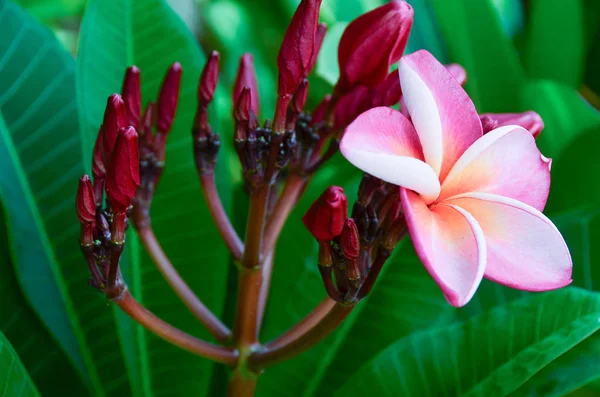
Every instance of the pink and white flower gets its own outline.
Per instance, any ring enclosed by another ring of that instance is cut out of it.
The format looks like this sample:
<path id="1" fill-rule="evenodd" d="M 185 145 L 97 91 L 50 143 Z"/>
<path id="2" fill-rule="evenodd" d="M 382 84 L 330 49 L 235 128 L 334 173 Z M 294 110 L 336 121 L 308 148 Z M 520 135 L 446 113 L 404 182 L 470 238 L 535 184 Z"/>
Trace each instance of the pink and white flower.
<path id="1" fill-rule="evenodd" d="M 481 121 L 473 103 L 456 79 L 427 51 L 419 51 L 401 58 L 399 69 L 402 92 L 410 120 L 398 111 L 384 107 L 374 108 L 360 115 L 346 130 L 340 145 L 342 154 L 353 164 L 364 171 L 400 187 L 402 206 L 412 240 L 421 261 L 442 290 L 449 303 L 455 306 L 462 306 L 469 302 L 484 277 L 509 287 L 531 291 L 543 291 L 562 287 L 571 283 L 572 263 L 568 248 L 560 233 L 550 220 L 542 213 L 549 193 L 551 160 L 541 154 L 531 133 L 518 125 L 506 125 L 483 134 Z"/>

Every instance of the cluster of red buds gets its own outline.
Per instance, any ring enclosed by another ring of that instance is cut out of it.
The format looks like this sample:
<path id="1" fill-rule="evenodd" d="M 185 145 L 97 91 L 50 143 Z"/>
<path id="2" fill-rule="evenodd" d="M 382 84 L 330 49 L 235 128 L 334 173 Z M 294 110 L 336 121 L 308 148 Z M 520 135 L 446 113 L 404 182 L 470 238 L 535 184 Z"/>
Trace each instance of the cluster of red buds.
<path id="1" fill-rule="evenodd" d="M 316 200 L 303 217 L 304 224 L 319 243 L 319 268 L 325 288 L 329 296 L 336 301 L 346 304 L 354 304 L 366 296 L 373 286 L 382 267 L 394 248 L 406 232 L 406 226 L 400 203 L 398 187 L 386 183 L 366 173 L 360 184 L 358 198 L 353 207 L 351 219 L 347 217 L 347 200 L 342 187 L 331 186 Z"/>
<path id="2" fill-rule="evenodd" d="M 304 222 L 320 244 L 319 265 L 328 295 L 342 306 L 331 309 L 336 321 L 326 322 L 327 331 L 317 335 L 305 326 L 319 320 L 303 321 L 263 351 L 257 347 L 260 324 L 266 303 L 274 246 L 285 222 L 314 172 L 338 151 L 341 131 L 361 113 L 373 107 L 398 105 L 402 95 L 397 73 L 389 69 L 403 54 L 413 20 L 413 10 L 404 0 L 394 0 L 358 18 L 347 27 L 341 39 L 338 54 L 340 69 L 340 80 L 313 111 L 305 107 L 309 93 L 308 77 L 315 65 L 327 28 L 318 22 L 321 0 L 301 0 L 284 37 L 277 60 L 279 75 L 274 118 L 260 120 L 258 80 L 250 53 L 242 55 L 233 91 L 234 146 L 241 164 L 245 183 L 250 193 L 250 205 L 245 242 L 240 239 L 223 208 L 216 187 L 214 173 L 221 139 L 210 125 L 208 108 L 213 99 L 219 76 L 219 53 L 212 52 L 199 78 L 196 114 L 192 128 L 193 156 L 206 203 L 219 231 L 234 259 L 240 263 L 240 286 L 235 328 L 232 332 L 212 314 L 177 273 L 154 236 L 150 220 L 150 206 L 165 166 L 166 140 L 176 113 L 182 69 L 178 62 L 172 65 L 165 76 L 157 101 L 148 103 L 142 112 L 139 70 L 134 66 L 127 68 L 121 94 L 110 95 L 93 154 L 93 181 L 87 176 L 81 177 L 76 206 L 81 226 L 80 242 L 91 273 L 91 285 L 104 293 L 132 317 L 160 336 L 195 353 L 232 365 L 249 365 L 257 371 L 312 345 L 334 329 L 355 303 L 368 294 L 391 251 L 406 230 L 399 204 L 398 189 L 365 174 L 351 218 L 347 218 L 347 201 L 341 188 L 329 188 L 305 215 Z M 119 262 L 130 220 L 158 268 L 181 299 L 219 341 L 227 345 L 217 347 L 186 334 L 152 315 L 130 296 L 120 275 Z M 283 190 L 274 185 L 284 183 Z"/>
<path id="3" fill-rule="evenodd" d="M 125 235 L 133 208 L 132 203 L 136 200 L 136 210 L 147 210 L 164 166 L 166 140 L 176 111 L 181 71 L 180 65 L 176 63 L 170 67 L 165 77 L 156 106 L 151 101 L 146 107 L 143 118 L 141 113 L 140 72 L 135 66 L 128 68 L 125 75 L 121 95 L 115 93 L 108 98 L 103 121 L 96 139 L 92 160 L 93 183 L 88 175 L 84 175 L 80 180 L 76 203 L 77 214 L 81 225 L 80 243 L 91 273 L 90 285 L 112 297 L 118 296 L 124 288 L 119 269 L 119 261 L 125 241 Z"/>

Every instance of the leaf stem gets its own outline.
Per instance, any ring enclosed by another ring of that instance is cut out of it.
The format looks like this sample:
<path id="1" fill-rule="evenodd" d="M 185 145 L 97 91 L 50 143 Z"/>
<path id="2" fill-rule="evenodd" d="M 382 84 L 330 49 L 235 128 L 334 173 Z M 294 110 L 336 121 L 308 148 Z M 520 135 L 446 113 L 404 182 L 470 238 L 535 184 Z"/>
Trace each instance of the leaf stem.
<path id="1" fill-rule="evenodd" d="M 303 329 L 303 333 L 294 338 L 290 338 L 289 343 L 282 343 L 277 340 L 285 337 L 291 330 L 252 353 L 248 358 L 248 368 L 253 371 L 257 372 L 265 368 L 290 359 L 309 349 L 321 341 L 335 330 L 351 312 L 355 305 L 345 305 L 337 303 L 312 327 Z"/>
<path id="2" fill-rule="evenodd" d="M 204 304 L 194 293 L 175 269 L 158 242 L 151 226 L 149 226 L 138 229 L 139 236 L 144 246 L 156 265 L 157 268 L 177 295 L 188 308 L 200 321 L 215 338 L 221 342 L 226 342 L 230 340 L 231 336 L 231 332 Z"/>
<path id="3" fill-rule="evenodd" d="M 217 362 L 232 366 L 236 364 L 238 359 L 238 353 L 231 348 L 221 347 L 204 341 L 190 335 L 170 325 L 149 311 L 143 306 L 130 294 L 127 289 L 119 297 L 112 299 L 120 308 L 134 320 L 150 331 L 166 341 L 192 353 Z"/>
<path id="4" fill-rule="evenodd" d="M 199 179 L 208 208 L 221 236 L 228 248 L 231 254 L 235 260 L 241 260 L 244 249 L 244 245 L 232 225 L 224 209 L 216 187 L 214 172 L 199 174 Z"/>

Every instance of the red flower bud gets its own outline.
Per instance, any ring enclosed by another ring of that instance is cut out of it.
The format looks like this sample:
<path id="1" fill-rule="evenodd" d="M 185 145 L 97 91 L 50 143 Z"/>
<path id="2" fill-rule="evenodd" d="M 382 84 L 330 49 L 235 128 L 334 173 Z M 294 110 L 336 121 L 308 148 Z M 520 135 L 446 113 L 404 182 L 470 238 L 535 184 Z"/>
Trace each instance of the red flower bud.
<path id="1" fill-rule="evenodd" d="M 393 106 L 399 102 L 402 94 L 399 78 L 399 72 L 396 70 L 388 74 L 385 80 L 374 89 L 372 94 L 373 96 L 371 107 L 384 106 Z"/>
<path id="2" fill-rule="evenodd" d="M 143 116 L 141 120 L 141 127 L 139 131 L 139 135 L 147 146 L 152 146 L 153 142 L 153 126 L 154 118 L 155 102 L 149 102 L 145 108 Z"/>
<path id="3" fill-rule="evenodd" d="M 106 170 L 105 163 L 103 157 L 103 127 L 101 124 L 93 150 L 92 165 L 92 174 L 95 179 L 102 178 L 106 175 Z"/>
<path id="4" fill-rule="evenodd" d="M 312 123 L 313 125 L 320 122 L 324 120 L 327 109 L 331 101 L 332 96 L 328 93 L 314 110 L 312 114 Z"/>
<path id="5" fill-rule="evenodd" d="M 234 117 L 236 121 L 241 122 L 245 122 L 249 121 L 250 117 L 251 106 L 252 100 L 252 95 L 250 87 L 243 87 L 239 96 L 236 102 L 234 110 Z"/>
<path id="6" fill-rule="evenodd" d="M 491 113 L 482 115 L 482 117 L 488 117 L 498 122 L 497 127 L 500 127 L 510 125 L 517 125 L 527 129 L 536 139 L 545 127 L 543 120 L 539 114 L 533 111 L 526 111 L 528 112 L 519 113 L 491 114 Z"/>
<path id="7" fill-rule="evenodd" d="M 198 101 L 203 102 L 207 104 L 211 102 L 213 98 L 218 81 L 219 73 L 219 69 L 220 55 L 217 51 L 213 51 L 210 56 L 201 74 L 198 89 Z"/>
<path id="8" fill-rule="evenodd" d="M 111 157 L 112 152 L 114 148 L 120 128 L 125 127 L 127 124 L 125 112 L 125 106 L 124 102 L 119 94 L 112 94 L 108 99 L 103 121 L 103 136 L 102 140 L 103 144 L 103 156 L 105 165 Z"/>
<path id="9" fill-rule="evenodd" d="M 347 215 L 347 200 L 342 187 L 335 186 L 331 186 L 315 201 L 303 217 L 303 221 L 306 227 L 317 240 L 322 241 L 329 241 L 341 234 Z"/>
<path id="10" fill-rule="evenodd" d="M 85 175 L 79 179 L 79 185 L 76 198 L 76 210 L 79 221 L 82 224 L 91 224 L 95 223 L 96 217 L 96 205 L 94 197 L 94 190 L 89 175 Z"/>
<path id="11" fill-rule="evenodd" d="M 325 35 L 327 31 L 327 25 L 324 23 L 320 23 L 317 28 L 315 39 L 315 44 L 313 53 L 311 61 L 309 67 L 309 72 L 313 70 L 316 64 L 323 42 Z"/>
<path id="12" fill-rule="evenodd" d="M 279 72 L 278 94 L 281 96 L 293 94 L 296 90 L 302 79 L 307 77 L 310 72 L 314 53 L 316 45 L 315 45 L 319 11 L 322 0 L 302 0 L 297 9 L 284 36 L 277 60 Z"/>
<path id="13" fill-rule="evenodd" d="M 302 112 L 305 106 L 306 101 L 308 96 L 308 92 L 309 84 L 308 79 L 303 79 L 294 96 L 290 104 L 292 111 L 298 114 Z"/>
<path id="14" fill-rule="evenodd" d="M 341 98 L 336 105 L 335 112 L 334 127 L 337 129 L 343 128 L 349 124 L 359 115 L 372 107 L 373 94 L 371 89 L 362 85 L 360 85 L 355 87 L 346 95 Z"/>
<path id="15" fill-rule="evenodd" d="M 348 218 L 345 222 L 340 236 L 340 248 L 343 254 L 347 259 L 352 260 L 358 258 L 360 247 L 360 240 L 358 230 L 356 224 L 352 218 Z"/>
<path id="16" fill-rule="evenodd" d="M 460 65 L 456 63 L 451 63 L 453 64 L 449 64 L 445 65 L 445 67 L 450 74 L 455 78 L 460 85 L 464 85 L 466 83 L 467 79 L 467 74 L 465 69 Z"/>
<path id="17" fill-rule="evenodd" d="M 114 212 L 117 213 L 122 213 L 126 212 L 132 201 L 140 184 L 138 145 L 138 136 L 134 128 L 130 126 L 121 129 L 115 147 L 107 172 L 106 187 L 107 196 Z"/>
<path id="18" fill-rule="evenodd" d="M 128 125 L 138 128 L 140 119 L 141 109 L 140 75 L 139 69 L 135 66 L 127 68 L 123 82 L 121 93 L 124 104 L 125 102 L 126 117 Z"/>
<path id="19" fill-rule="evenodd" d="M 247 53 L 241 57 L 234 87 L 233 97 L 234 103 L 238 102 L 241 92 L 247 86 L 250 90 L 251 96 L 250 109 L 254 114 L 258 114 L 259 110 L 259 94 L 257 80 L 253 62 L 253 58 L 251 54 Z"/>
<path id="20" fill-rule="evenodd" d="M 391 65 L 398 61 L 402 55 L 406 46 L 413 21 L 413 8 L 403 0 L 394 0 L 359 17 L 348 25 L 341 38 L 338 49 L 338 58 L 340 69 L 340 77 L 336 89 L 342 94 L 347 92 L 353 87 L 360 84 L 370 87 L 375 87 L 385 80 Z"/>
<path id="21" fill-rule="evenodd" d="M 177 109 L 181 78 L 182 70 L 181 66 L 177 61 L 171 65 L 164 78 L 157 102 L 157 130 L 165 134 L 169 132 Z"/>

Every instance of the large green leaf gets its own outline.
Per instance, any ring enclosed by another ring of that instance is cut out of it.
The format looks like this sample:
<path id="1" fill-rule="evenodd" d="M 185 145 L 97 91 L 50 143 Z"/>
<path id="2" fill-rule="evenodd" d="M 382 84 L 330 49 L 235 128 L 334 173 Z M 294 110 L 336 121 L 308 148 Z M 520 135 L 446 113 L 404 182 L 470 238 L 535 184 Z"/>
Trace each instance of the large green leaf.
<path id="1" fill-rule="evenodd" d="M 32 307 L 78 368 L 95 386 L 99 385 L 97 365 L 93 363 L 84 328 L 88 331 L 94 330 L 91 325 L 83 327 L 86 317 L 77 314 L 87 313 L 87 319 L 94 318 L 97 324 L 103 317 L 104 306 L 101 301 L 95 307 L 88 304 L 96 295 L 86 286 L 88 276 L 77 245 L 78 228 L 72 207 L 77 178 L 82 172 L 75 100 L 74 61 L 61 47 L 50 32 L 9 1 L 0 1 L 0 21 L 3 33 L 0 38 L 0 109 L 5 119 L 0 130 L 0 161 L 3 172 L 0 178 L 0 195 L 7 213 L 7 221 L 11 235 L 11 252 L 16 274 L 25 295 Z M 95 334 L 110 343 L 110 330 L 100 330 Z"/>
<path id="2" fill-rule="evenodd" d="M 0 388 L 3 392 L 3 396 L 38 396 L 40 395 L 30 377 L 13 348 L 2 332 L 0 332 Z"/>
<path id="3" fill-rule="evenodd" d="M 600 328 L 600 295 L 573 288 L 536 295 L 493 309 L 466 322 L 414 334 L 390 346 L 372 361 L 366 364 L 336 395 L 363 395 L 367 393 L 380 396 L 393 395 L 428 395 L 457 394 L 466 396 L 485 395 L 502 396 L 515 390 L 546 365 Z"/>
<path id="4" fill-rule="evenodd" d="M 517 396 L 542 397 L 558 397 L 563 396 L 594 380 L 600 379 L 600 333 L 596 333 L 579 344 L 567 352 L 562 356 L 547 366 L 517 390 L 513 394 Z"/>
<path id="5" fill-rule="evenodd" d="M 190 128 L 196 105 L 195 90 L 205 59 L 192 35 L 163 0 L 128 1 L 121 3 L 96 0 L 90 3 L 83 20 L 77 66 L 77 91 L 81 120 L 84 156 L 89 164 L 92 145 L 100 123 L 107 98 L 111 93 L 119 91 L 125 67 L 135 64 L 141 71 L 143 101 L 148 102 L 156 97 L 162 77 L 170 64 L 179 60 L 184 71 L 178 112 L 168 145 L 166 168 L 152 206 L 152 223 L 161 244 L 181 275 L 217 315 L 221 314 L 228 268 L 228 255 L 213 225 L 199 189 L 191 152 Z M 168 344 L 149 334 L 146 342 L 139 345 L 139 373 L 148 379 L 138 381 L 148 394 L 151 385 L 152 393 L 183 395 L 204 394 L 209 382 L 212 364 Z M 131 246 L 135 239 L 129 238 L 129 260 L 139 265 L 139 283 L 143 301 L 148 308 L 167 321 L 192 333 L 209 336 L 170 289 L 144 252 Z M 224 136 L 223 156 L 227 157 L 229 140 Z M 229 191 L 226 186 L 222 186 L 224 201 L 229 202 Z M 219 173 L 225 176 L 226 168 L 220 168 Z M 125 280 L 131 284 L 132 278 Z"/>
<path id="6" fill-rule="evenodd" d="M 582 81 L 585 65 L 584 61 L 586 54 L 584 16 L 587 11 L 584 5 L 584 0 L 573 0 L 566 2 L 559 0 L 531 0 L 530 6 L 526 42 L 523 54 L 524 65 L 530 77 L 554 80 L 578 89 Z"/>
<path id="7" fill-rule="evenodd" d="M 15 276 L 10 257 L 8 236 L 5 224 L 4 210 L 0 208 L 0 296 L 0 330 L 9 340 L 40 391 L 45 395 L 58 395 L 70 392 L 78 396 L 90 394 L 83 382 L 81 375 L 57 342 L 38 318 L 31 308 L 20 290 L 20 285 Z"/>
<path id="8" fill-rule="evenodd" d="M 518 110 L 518 99 L 519 91 L 526 79 L 516 51 L 508 36 L 503 29 L 501 17 L 491 0 L 433 0 L 431 3 L 438 21 L 447 43 L 451 60 L 460 63 L 466 68 L 468 75 L 466 88 L 474 102 L 480 112 L 506 112 Z"/>

